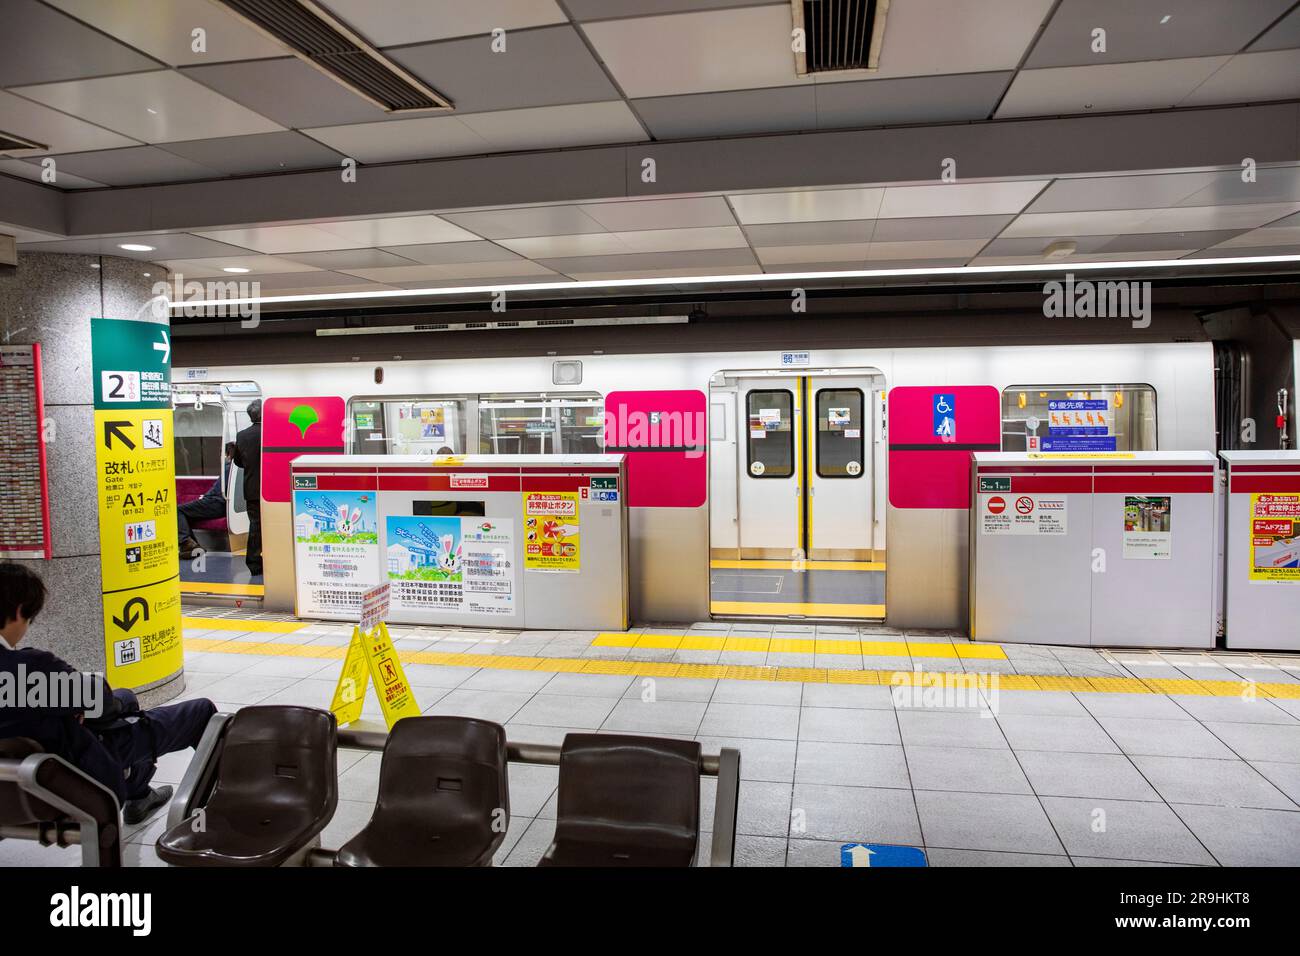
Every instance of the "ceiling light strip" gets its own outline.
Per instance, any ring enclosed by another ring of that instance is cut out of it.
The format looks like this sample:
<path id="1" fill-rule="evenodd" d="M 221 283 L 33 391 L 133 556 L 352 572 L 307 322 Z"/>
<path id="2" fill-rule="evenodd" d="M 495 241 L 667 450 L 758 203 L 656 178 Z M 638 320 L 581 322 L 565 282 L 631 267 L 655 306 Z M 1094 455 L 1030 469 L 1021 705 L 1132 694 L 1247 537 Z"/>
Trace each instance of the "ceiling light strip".
<path id="1" fill-rule="evenodd" d="M 1280 264 L 1293 264 L 1300 268 L 1299 255 L 1105 262 L 1039 263 L 1013 265 L 832 271 L 598 280 L 591 280 L 367 291 L 340 293 L 324 293 L 176 301 L 170 305 L 173 310 L 230 305 L 360 301 L 398 298 L 441 297 L 519 292 L 569 291 L 593 289 L 626 289 L 690 285 L 733 285 L 894 278 L 989 276 L 1040 273 L 1092 272 Z"/>

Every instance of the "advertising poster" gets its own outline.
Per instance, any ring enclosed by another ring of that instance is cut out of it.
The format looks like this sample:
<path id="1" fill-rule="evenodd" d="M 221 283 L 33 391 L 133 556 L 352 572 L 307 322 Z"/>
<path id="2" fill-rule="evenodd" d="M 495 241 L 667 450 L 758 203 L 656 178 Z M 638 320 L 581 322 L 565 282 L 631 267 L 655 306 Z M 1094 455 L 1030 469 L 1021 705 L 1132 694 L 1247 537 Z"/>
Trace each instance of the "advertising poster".
<path id="1" fill-rule="evenodd" d="M 579 492 L 523 492 L 525 531 L 525 570 L 576 572 L 580 571 Z"/>
<path id="2" fill-rule="evenodd" d="M 979 494 L 979 503 L 981 522 L 981 534 L 990 535 L 1066 534 L 1067 530 L 1067 501 L 1063 497 L 1010 493 L 1010 479 L 981 479 L 981 489 L 991 486 L 993 482 L 1005 482 L 1007 490 L 1003 493 Z"/>
<path id="3" fill-rule="evenodd" d="M 1171 499 L 1167 496 L 1126 496 L 1124 506 L 1123 559 L 1170 559 L 1172 539 L 1171 526 Z"/>
<path id="4" fill-rule="evenodd" d="M 378 531 L 375 496 L 372 491 L 314 491 L 298 490 L 293 493 L 294 524 L 298 611 L 301 616 L 358 618 L 363 595 L 379 583 Z"/>
<path id="5" fill-rule="evenodd" d="M 1250 504 L 1251 538 L 1250 556 L 1251 564 L 1249 577 L 1253 581 L 1300 582 L 1300 494 L 1270 494 L 1252 494 Z"/>
<path id="6" fill-rule="evenodd" d="M 392 606 L 399 611 L 439 611 L 490 616 L 508 616 L 517 612 L 516 595 L 513 520 L 476 517 L 389 516 L 385 517 L 386 544 L 385 569 L 392 591 Z"/>
<path id="7" fill-rule="evenodd" d="M 175 491 L 173 420 L 170 386 L 170 344 L 167 326 L 143 321 L 96 318 L 92 320 L 92 360 L 94 372 L 94 444 L 107 680 L 115 687 L 134 689 L 149 686 L 179 671 L 183 663 Z"/>

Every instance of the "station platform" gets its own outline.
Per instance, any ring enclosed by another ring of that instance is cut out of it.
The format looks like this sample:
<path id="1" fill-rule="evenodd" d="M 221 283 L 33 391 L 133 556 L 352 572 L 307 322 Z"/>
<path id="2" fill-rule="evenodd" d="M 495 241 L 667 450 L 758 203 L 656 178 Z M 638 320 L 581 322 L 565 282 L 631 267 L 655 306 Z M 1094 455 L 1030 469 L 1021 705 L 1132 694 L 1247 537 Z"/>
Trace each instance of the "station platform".
<path id="1" fill-rule="evenodd" d="M 393 625 L 391 635 L 423 713 L 474 716 L 501 722 L 512 740 L 558 744 L 570 730 L 640 733 L 700 740 L 707 751 L 734 746 L 742 752 L 737 866 L 842 866 L 844 844 L 867 843 L 920 848 L 930 866 L 1288 866 L 1300 865 L 1300 654 L 1140 651 L 972 643 L 956 633 L 835 625 L 710 623 L 685 628 L 640 626 L 625 632 L 476 630 Z M 189 606 L 185 609 L 186 697 L 210 697 L 223 712 L 258 703 L 329 706 L 351 631 L 349 624 L 312 622 L 247 609 Z M 511 826 L 494 862 L 507 866 L 535 866 L 554 834 L 558 772 L 555 767 L 511 766 Z M 365 825 L 374 806 L 380 755 L 343 751 L 339 758 L 341 800 L 322 842 L 336 847 Z M 80 853 L 3 840 L 0 865 L 77 866 Z M 128 834 L 127 865 L 159 865 L 152 846 L 164 825 L 162 815 Z M 160 763 L 158 781 L 177 783 L 189 759 L 178 753 Z M 714 780 L 702 782 L 704 829 L 710 830 Z M 368 697 L 362 720 L 383 728 L 378 705 Z"/>

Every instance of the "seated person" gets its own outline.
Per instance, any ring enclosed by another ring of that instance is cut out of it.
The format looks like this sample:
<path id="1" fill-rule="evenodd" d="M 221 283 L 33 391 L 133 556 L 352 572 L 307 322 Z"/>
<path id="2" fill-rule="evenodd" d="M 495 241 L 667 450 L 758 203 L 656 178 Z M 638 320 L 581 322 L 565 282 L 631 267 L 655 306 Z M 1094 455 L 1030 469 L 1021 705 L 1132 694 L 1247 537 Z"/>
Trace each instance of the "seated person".
<path id="1" fill-rule="evenodd" d="M 227 442 L 225 446 L 225 455 L 220 475 L 209 489 L 199 498 L 181 505 L 177 509 L 179 551 L 182 558 L 192 558 L 200 547 L 192 532 L 190 521 L 205 520 L 226 517 L 227 505 L 223 485 L 234 454 L 235 442 Z"/>
<path id="2" fill-rule="evenodd" d="M 108 788 L 123 806 L 123 820 L 130 825 L 144 822 L 171 800 L 172 786 L 150 787 L 159 756 L 196 746 L 215 708 L 211 700 L 197 699 L 142 711 L 134 694 L 127 689 L 113 690 L 100 675 L 82 673 L 76 700 L 43 700 L 40 706 L 28 706 L 20 699 L 17 706 L 0 706 L 0 738 L 23 737 L 35 740 L 49 753 L 60 756 Z M 0 561 L 0 672 L 6 672 L 16 688 L 28 687 L 34 675 L 79 674 L 74 668 L 48 651 L 16 647 L 43 607 L 47 592 L 40 577 L 23 565 Z M 63 678 L 49 682 L 50 689 L 71 687 Z"/>

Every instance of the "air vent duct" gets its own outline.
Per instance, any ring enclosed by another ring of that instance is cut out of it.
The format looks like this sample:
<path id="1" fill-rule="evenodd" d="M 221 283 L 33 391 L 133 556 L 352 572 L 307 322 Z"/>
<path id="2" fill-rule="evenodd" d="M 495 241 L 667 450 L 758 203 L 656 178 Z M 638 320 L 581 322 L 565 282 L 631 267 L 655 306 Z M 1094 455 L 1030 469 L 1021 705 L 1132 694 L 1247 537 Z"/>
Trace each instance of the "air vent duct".
<path id="1" fill-rule="evenodd" d="M 791 0 L 795 28 L 803 30 L 803 50 L 796 51 L 797 71 L 800 76 L 819 73 L 877 69 L 884 33 L 889 0 Z"/>
<path id="2" fill-rule="evenodd" d="M 0 131 L 0 153 L 5 153 L 24 150 L 49 150 L 47 145 L 38 143 L 10 133 Z"/>
<path id="3" fill-rule="evenodd" d="M 452 109 L 449 100 L 378 51 L 343 22 L 310 0 L 214 0 L 250 25 L 289 48 L 297 56 L 387 112 L 402 112 Z"/>

